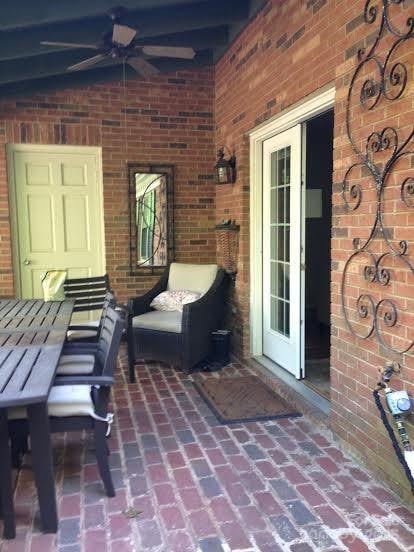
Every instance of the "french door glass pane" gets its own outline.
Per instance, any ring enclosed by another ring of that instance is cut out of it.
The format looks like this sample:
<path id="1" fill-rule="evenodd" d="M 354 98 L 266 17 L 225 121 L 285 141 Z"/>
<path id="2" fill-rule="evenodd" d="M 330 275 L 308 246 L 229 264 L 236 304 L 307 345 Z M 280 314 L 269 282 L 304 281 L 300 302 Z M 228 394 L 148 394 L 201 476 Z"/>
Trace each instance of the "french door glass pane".
<path id="1" fill-rule="evenodd" d="M 270 267 L 270 278 L 271 328 L 289 338 L 290 332 L 290 245 L 290 160 L 291 153 L 290 146 L 271 153 L 271 161 L 270 226 Z"/>

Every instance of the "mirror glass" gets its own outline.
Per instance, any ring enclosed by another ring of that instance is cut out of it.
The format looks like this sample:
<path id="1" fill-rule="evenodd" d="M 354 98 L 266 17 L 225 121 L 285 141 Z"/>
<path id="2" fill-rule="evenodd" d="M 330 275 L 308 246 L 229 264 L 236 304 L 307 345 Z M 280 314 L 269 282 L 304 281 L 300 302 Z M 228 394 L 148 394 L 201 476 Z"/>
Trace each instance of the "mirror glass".
<path id="1" fill-rule="evenodd" d="M 172 227 L 172 168 L 164 166 L 154 167 L 147 167 L 135 165 L 130 165 L 130 201 L 131 223 L 131 269 L 142 267 L 165 267 L 172 259 L 173 240 Z"/>

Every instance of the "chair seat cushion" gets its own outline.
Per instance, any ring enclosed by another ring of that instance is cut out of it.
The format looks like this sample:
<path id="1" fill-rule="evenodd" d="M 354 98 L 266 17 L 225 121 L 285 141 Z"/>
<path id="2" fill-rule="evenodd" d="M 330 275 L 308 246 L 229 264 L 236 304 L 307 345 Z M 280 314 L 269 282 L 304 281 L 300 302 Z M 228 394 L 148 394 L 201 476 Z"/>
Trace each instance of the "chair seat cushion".
<path id="1" fill-rule="evenodd" d="M 66 336 L 68 341 L 72 341 L 85 339 L 89 339 L 97 337 L 98 331 L 98 327 L 96 327 L 96 329 L 91 328 L 91 330 L 68 330 Z"/>
<path id="2" fill-rule="evenodd" d="M 50 392 L 47 405 L 49 416 L 54 417 L 85 416 L 94 414 L 94 406 L 90 394 L 91 389 L 90 385 L 63 385 L 52 387 Z M 23 419 L 27 417 L 27 408 L 17 407 L 8 410 L 8 419 Z"/>
<path id="3" fill-rule="evenodd" d="M 133 328 L 139 328 L 176 333 L 181 333 L 182 327 L 182 313 L 177 311 L 171 311 L 167 312 L 163 311 L 152 311 L 141 315 L 135 316 L 132 321 Z"/>
<path id="4" fill-rule="evenodd" d="M 90 415 L 94 413 L 94 406 L 90 395 L 91 391 L 91 385 L 62 385 L 52 387 L 48 400 L 48 411 L 50 416 L 60 417 L 73 416 L 79 416 Z"/>
<path id="5" fill-rule="evenodd" d="M 84 363 L 90 364 L 95 362 L 95 358 L 93 354 L 62 354 L 59 361 L 59 365 L 63 365 L 75 363 L 86 364 Z"/>
<path id="6" fill-rule="evenodd" d="M 56 374 L 59 375 L 84 375 L 90 374 L 93 372 L 95 361 L 94 355 L 90 354 L 63 354 L 60 358 Z"/>

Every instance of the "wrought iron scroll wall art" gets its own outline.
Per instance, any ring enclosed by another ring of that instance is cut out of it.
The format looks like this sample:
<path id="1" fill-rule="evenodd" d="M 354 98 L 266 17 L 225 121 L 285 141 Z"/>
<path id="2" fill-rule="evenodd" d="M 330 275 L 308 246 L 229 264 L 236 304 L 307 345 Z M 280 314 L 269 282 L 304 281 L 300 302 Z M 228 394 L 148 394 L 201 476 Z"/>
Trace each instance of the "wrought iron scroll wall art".
<path id="1" fill-rule="evenodd" d="M 407 322 L 414 314 L 410 307 L 410 297 L 403 298 L 401 291 L 407 283 L 414 291 L 414 266 L 410 256 L 411 251 L 405 235 L 399 240 L 400 230 L 387 222 L 387 217 L 398 211 L 408 213 L 407 222 L 414 207 L 414 121 L 401 123 L 404 106 L 403 99 L 412 97 L 413 89 L 414 16 L 409 17 L 403 12 L 404 0 L 367 0 L 364 9 L 364 23 L 376 28 L 374 35 L 370 35 L 372 42 L 367 48 L 358 50 L 358 63 L 349 86 L 346 109 L 346 132 L 357 160 L 347 169 L 342 185 L 342 194 L 348 213 L 357 217 L 348 224 L 366 236 L 353 238 L 353 251 L 345 263 L 341 285 L 342 308 L 348 329 L 353 335 L 362 339 L 376 338 L 386 351 L 401 354 L 412 351 L 414 340 L 408 331 Z M 368 116 L 376 110 L 382 110 L 378 116 Z M 392 124 L 376 123 L 384 118 Z M 402 112 L 392 107 L 402 104 Z M 356 290 L 352 299 L 350 289 Z"/>

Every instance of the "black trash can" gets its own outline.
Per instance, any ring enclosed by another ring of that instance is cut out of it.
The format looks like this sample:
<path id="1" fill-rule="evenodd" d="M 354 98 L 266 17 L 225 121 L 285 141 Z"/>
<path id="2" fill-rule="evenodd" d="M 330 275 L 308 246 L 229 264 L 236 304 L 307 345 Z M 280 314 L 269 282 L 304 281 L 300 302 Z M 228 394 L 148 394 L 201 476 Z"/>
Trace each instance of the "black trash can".
<path id="1" fill-rule="evenodd" d="M 230 342 L 231 330 L 217 330 L 212 332 L 211 337 L 212 342 L 211 351 L 211 358 L 212 362 L 218 365 L 223 366 L 227 365 L 230 361 Z"/>

